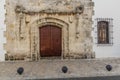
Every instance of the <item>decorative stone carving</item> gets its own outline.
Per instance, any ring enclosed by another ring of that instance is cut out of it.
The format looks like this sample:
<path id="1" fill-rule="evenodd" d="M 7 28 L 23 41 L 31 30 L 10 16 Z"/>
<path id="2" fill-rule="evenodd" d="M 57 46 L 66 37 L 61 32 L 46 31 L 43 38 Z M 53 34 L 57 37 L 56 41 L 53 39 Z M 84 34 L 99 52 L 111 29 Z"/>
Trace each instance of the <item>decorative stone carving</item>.
<path id="1" fill-rule="evenodd" d="M 58 1 L 60 0 L 55 0 L 47 2 L 49 1 L 47 0 L 45 0 L 41 2 L 41 5 L 36 7 L 36 6 L 29 7 L 31 6 L 28 7 L 23 5 L 20 5 L 18 4 L 15 9 L 15 12 L 19 13 L 22 12 L 27 14 L 34 13 L 42 13 L 55 14 L 53 13 L 66 14 L 64 13 L 69 14 L 74 13 L 74 14 L 78 13 L 82 13 L 84 9 L 84 7 L 80 1 L 77 2 L 73 0 L 69 1 L 65 0 L 67 1 L 63 0 Z"/>
<path id="2" fill-rule="evenodd" d="M 92 21 L 93 8 L 92 1 L 90 0 L 6 0 L 6 14 L 7 12 L 6 19 L 6 24 L 7 28 L 6 33 L 7 40 L 6 47 L 6 60 L 39 60 L 41 59 L 40 52 L 40 39 L 39 35 L 40 35 L 39 31 L 39 27 L 41 27 L 45 25 L 54 25 L 61 28 L 62 30 L 62 47 L 61 54 L 62 54 L 61 58 L 63 59 L 70 58 L 74 59 L 78 59 L 85 58 L 83 59 L 90 58 L 94 58 L 94 54 L 92 48 L 92 39 L 91 37 Z M 12 24 L 13 27 L 9 26 Z"/>
<path id="3" fill-rule="evenodd" d="M 31 42 L 32 40 L 31 45 L 31 46 L 35 46 L 33 47 L 31 47 L 32 52 L 31 53 L 31 54 L 36 53 L 36 55 L 38 50 L 39 52 L 39 46 L 40 48 L 39 43 L 40 45 L 39 41 L 39 38 L 36 38 L 40 35 L 39 34 L 38 28 L 43 26 L 46 25 L 55 25 L 61 28 L 62 30 L 62 36 L 63 34 L 62 39 L 62 45 L 63 49 L 62 53 L 69 53 L 69 33 L 68 35 L 69 32 L 68 27 L 69 29 L 69 25 L 65 22 L 56 18 L 47 17 L 47 18 L 40 19 L 36 21 L 35 22 L 30 24 L 31 30 L 31 35 L 32 33 L 31 38 Z M 66 56 L 64 54 L 61 55 Z M 35 26 L 37 27 L 34 27 Z"/>
<path id="4" fill-rule="evenodd" d="M 25 11 L 25 8 L 19 5 L 18 4 L 15 8 L 15 12 L 19 13 L 23 13 L 21 12 Z"/>

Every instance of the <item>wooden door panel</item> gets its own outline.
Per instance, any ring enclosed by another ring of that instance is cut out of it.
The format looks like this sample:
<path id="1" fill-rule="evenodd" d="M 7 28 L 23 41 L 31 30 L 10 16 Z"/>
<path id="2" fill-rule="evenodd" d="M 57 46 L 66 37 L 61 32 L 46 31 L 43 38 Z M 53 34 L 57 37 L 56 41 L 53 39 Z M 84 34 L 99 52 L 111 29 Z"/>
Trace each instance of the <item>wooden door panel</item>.
<path id="1" fill-rule="evenodd" d="M 57 27 L 51 27 L 52 29 L 51 28 L 52 34 L 51 32 L 52 42 L 52 47 L 54 54 L 54 55 L 59 56 L 61 55 L 61 29 Z"/>
<path id="2" fill-rule="evenodd" d="M 41 28 L 40 29 L 40 51 L 41 57 L 48 57 L 61 56 L 61 29 L 57 27 L 53 26 L 51 26 L 47 25 L 49 26 L 44 26 Z"/>
<path id="3" fill-rule="evenodd" d="M 42 27 L 40 30 L 40 53 L 42 53 L 41 56 L 46 56 L 50 54 L 50 49 L 51 43 L 50 39 L 51 41 L 50 34 L 50 26 L 46 26 L 48 27 Z M 47 32 L 47 33 L 46 34 L 46 32 Z M 46 53 L 47 53 L 47 54 L 46 55 Z"/>

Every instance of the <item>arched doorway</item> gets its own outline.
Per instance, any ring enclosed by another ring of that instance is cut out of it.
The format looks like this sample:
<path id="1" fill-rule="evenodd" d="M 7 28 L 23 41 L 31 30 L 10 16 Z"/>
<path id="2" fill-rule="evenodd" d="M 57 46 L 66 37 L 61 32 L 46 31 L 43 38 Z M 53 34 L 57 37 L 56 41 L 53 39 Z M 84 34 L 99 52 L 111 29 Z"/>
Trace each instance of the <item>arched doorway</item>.
<path id="1" fill-rule="evenodd" d="M 40 40 L 40 56 L 43 57 L 57 57 L 61 56 L 62 50 L 62 29 L 56 26 L 50 25 L 47 25 L 43 26 L 39 28 Z"/>

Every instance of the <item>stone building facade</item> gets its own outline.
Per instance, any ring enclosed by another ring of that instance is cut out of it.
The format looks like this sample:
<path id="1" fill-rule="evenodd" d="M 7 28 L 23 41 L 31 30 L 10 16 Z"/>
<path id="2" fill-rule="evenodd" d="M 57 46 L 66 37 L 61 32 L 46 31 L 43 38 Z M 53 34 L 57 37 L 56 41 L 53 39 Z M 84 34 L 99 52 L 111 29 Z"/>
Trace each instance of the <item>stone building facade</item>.
<path id="1" fill-rule="evenodd" d="M 94 58 L 95 56 L 92 47 L 93 46 L 92 41 L 91 30 L 92 32 L 92 19 L 94 3 L 90 0 L 6 0 L 5 8 L 6 10 L 6 21 L 5 19 L 6 27 L 5 36 L 7 41 L 4 47 L 6 51 L 5 58 L 7 60 L 38 60 L 44 58 L 58 58 L 58 57 L 62 59 L 77 59 Z M 46 47 L 49 43 L 50 41 L 50 46 L 52 45 L 53 50 L 48 46 L 51 49 L 46 48 L 45 45 Z M 48 49 L 49 56 L 46 51 L 41 51 L 44 49 L 44 50 Z M 55 51 L 58 51 L 59 55 L 55 55 L 58 53 Z M 51 40 L 48 39 L 53 39 Z"/>

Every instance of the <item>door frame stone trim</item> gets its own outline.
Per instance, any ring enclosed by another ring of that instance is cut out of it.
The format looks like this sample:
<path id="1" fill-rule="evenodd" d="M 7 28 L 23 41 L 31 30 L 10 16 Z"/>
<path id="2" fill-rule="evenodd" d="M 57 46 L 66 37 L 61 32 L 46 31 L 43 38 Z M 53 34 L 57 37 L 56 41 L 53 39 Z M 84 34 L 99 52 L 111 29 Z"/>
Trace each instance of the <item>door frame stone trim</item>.
<path id="1" fill-rule="evenodd" d="M 40 46 L 39 43 L 40 45 L 39 38 L 39 28 L 44 26 L 47 25 L 52 25 L 58 27 L 62 29 L 62 49 L 61 53 L 62 51 L 61 56 L 62 54 L 61 59 L 62 59 L 66 56 L 67 56 L 68 53 L 69 55 L 69 25 L 64 21 L 56 18 L 50 17 L 45 18 L 39 19 L 35 21 L 29 25 L 30 27 L 30 41 L 31 45 L 30 43 L 30 48 L 31 52 L 30 50 L 31 58 L 34 59 L 34 58 L 38 60 L 42 57 L 40 57 L 40 53 L 39 48 L 40 50 Z"/>

